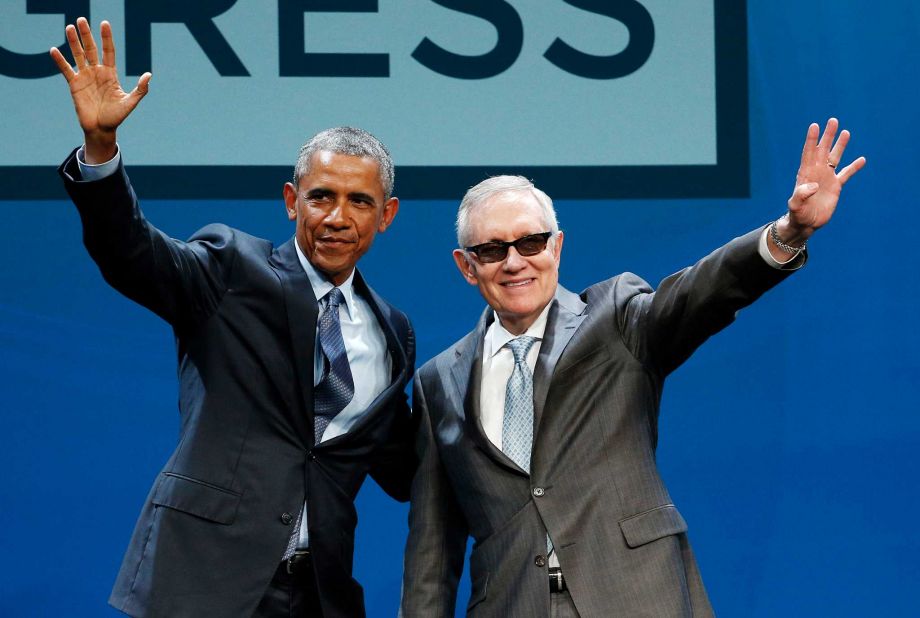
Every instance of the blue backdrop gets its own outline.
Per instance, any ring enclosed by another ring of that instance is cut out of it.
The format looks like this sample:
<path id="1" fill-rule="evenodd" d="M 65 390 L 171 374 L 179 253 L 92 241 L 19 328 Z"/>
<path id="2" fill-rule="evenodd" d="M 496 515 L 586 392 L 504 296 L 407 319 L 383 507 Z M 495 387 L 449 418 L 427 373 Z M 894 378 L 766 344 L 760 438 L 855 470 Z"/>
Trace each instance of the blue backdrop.
<path id="1" fill-rule="evenodd" d="M 808 267 L 741 314 L 736 324 L 710 341 L 671 378 L 663 400 L 659 462 L 674 499 L 689 522 L 690 533 L 714 607 L 722 616 L 914 616 L 920 603 L 917 529 L 918 361 L 919 336 L 913 321 L 918 300 L 918 257 L 917 127 L 920 8 L 906 1 L 779 1 L 749 5 L 751 195 L 750 199 L 674 201 L 575 201 L 556 204 L 566 237 L 561 279 L 573 290 L 627 269 L 655 282 L 733 237 L 782 214 L 791 188 L 807 123 L 837 114 L 854 135 L 846 160 L 865 153 L 869 165 L 847 186 L 835 219 L 813 239 Z M 131 530 L 151 481 L 174 445 L 177 428 L 174 352 L 168 327 L 108 288 L 82 249 L 78 217 L 69 202 L 3 202 L 4 241 L 0 247 L 0 356 L 3 392 L 0 432 L 0 616 L 114 615 L 104 604 Z M 380 293 L 412 314 L 422 363 L 471 329 L 482 307 L 481 299 L 456 273 L 450 255 L 456 202 L 404 201 L 395 226 L 379 239 L 361 267 Z M 371 616 L 396 615 L 407 511 L 369 482 L 360 495 L 356 568 Z M 220 221 L 280 242 L 293 232 L 284 212 L 280 197 L 273 201 L 144 202 L 148 217 L 173 236 L 185 237 L 207 222 Z M 62 159 L 72 144 L 60 135 Z"/>

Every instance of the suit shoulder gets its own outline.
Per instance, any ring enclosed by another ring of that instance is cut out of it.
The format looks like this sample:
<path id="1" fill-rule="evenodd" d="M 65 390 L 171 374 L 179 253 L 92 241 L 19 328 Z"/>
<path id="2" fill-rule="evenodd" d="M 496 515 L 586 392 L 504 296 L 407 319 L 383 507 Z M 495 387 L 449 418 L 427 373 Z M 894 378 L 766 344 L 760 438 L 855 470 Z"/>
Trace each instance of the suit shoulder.
<path id="1" fill-rule="evenodd" d="M 379 294 L 370 286 L 358 270 L 355 274 L 354 285 L 361 295 L 366 297 L 368 301 L 376 305 L 384 316 L 390 323 L 411 333 L 413 329 L 408 315 Z"/>
<path id="2" fill-rule="evenodd" d="M 202 227 L 193 234 L 188 241 L 203 240 L 222 240 L 226 242 L 244 246 L 258 247 L 259 246 L 272 247 L 272 243 L 268 240 L 256 237 L 240 230 L 221 223 L 212 223 Z"/>
<path id="3" fill-rule="evenodd" d="M 403 322 L 411 331 L 411 321 L 408 315 L 403 311 L 385 299 L 378 297 L 377 298 L 381 301 L 380 304 L 382 309 L 386 311 L 389 315 L 391 320 L 398 320 Z"/>
<path id="4" fill-rule="evenodd" d="M 651 293 L 655 290 L 642 278 L 632 272 L 625 272 L 597 283 L 585 289 L 580 295 L 583 301 L 589 305 L 599 302 L 611 302 L 616 306 L 621 306 L 629 303 L 631 299 L 638 295 Z"/>
<path id="5" fill-rule="evenodd" d="M 460 357 L 466 354 L 470 354 L 475 348 L 477 332 L 475 329 L 426 362 L 419 370 L 419 376 L 428 378 L 438 375 L 442 369 L 446 369 Z"/>
<path id="6" fill-rule="evenodd" d="M 228 251 L 267 256 L 271 254 L 274 245 L 268 240 L 256 237 L 237 229 L 221 223 L 213 223 L 205 226 L 196 231 L 189 239 L 188 243 L 196 243 L 204 245 L 211 251 Z"/>

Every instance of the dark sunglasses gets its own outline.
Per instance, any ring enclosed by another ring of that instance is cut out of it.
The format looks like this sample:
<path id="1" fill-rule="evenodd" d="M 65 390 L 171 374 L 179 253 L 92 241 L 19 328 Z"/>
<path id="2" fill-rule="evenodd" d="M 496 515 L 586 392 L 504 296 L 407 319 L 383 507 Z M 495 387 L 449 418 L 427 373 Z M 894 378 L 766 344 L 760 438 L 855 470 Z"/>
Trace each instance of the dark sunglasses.
<path id="1" fill-rule="evenodd" d="M 481 263 L 493 263 L 502 261 L 506 258 L 509 248 L 513 246 L 520 256 L 533 256 L 544 250 L 552 233 L 551 231 L 524 236 L 513 241 L 493 241 L 472 246 L 465 247 L 465 251 L 473 253 Z"/>

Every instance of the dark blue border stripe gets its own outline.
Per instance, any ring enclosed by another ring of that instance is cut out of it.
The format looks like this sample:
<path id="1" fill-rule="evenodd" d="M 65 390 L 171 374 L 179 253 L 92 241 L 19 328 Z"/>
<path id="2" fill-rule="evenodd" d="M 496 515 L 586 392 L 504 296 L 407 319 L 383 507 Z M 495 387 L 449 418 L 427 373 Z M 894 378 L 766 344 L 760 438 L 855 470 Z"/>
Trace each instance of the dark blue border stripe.
<path id="1" fill-rule="evenodd" d="M 489 176 L 503 173 L 525 175 L 556 199 L 597 199 L 743 197 L 748 196 L 747 167 L 733 175 L 721 166 L 681 166 L 551 167 L 419 167 L 398 168 L 396 194 L 403 199 L 443 199 L 458 200 L 470 186 Z M 146 199 L 281 199 L 283 183 L 290 179 L 291 168 L 287 166 L 127 166 L 136 193 Z M 55 167 L 0 167 L 0 186 L 4 187 L 3 200 L 67 199 Z"/>

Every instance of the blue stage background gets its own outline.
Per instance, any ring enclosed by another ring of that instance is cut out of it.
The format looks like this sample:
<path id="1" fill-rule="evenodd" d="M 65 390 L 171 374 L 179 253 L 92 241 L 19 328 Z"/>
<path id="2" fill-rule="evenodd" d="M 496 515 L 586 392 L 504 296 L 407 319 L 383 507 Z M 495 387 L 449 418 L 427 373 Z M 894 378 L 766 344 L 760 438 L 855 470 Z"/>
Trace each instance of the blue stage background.
<path id="1" fill-rule="evenodd" d="M 807 124 L 837 114 L 854 135 L 846 160 L 864 153 L 869 165 L 847 186 L 836 218 L 813 239 L 808 267 L 739 315 L 738 322 L 709 342 L 671 378 L 663 400 L 659 462 L 672 494 L 686 518 L 713 605 L 722 616 L 915 616 L 920 602 L 920 538 L 914 518 L 920 508 L 917 487 L 920 434 L 917 349 L 918 257 L 917 123 L 920 9 L 909 1 L 782 1 L 749 3 L 751 197 L 747 200 L 563 201 L 556 204 L 566 238 L 561 280 L 573 291 L 627 269 L 655 282 L 728 240 L 783 213 Z M 81 246 L 79 219 L 69 202 L 2 202 L 5 237 L 0 249 L 0 355 L 3 402 L 0 406 L 0 616 L 114 616 L 106 600 L 137 514 L 152 481 L 174 445 L 177 432 L 175 360 L 169 328 L 107 287 Z M 456 201 L 406 201 L 391 231 L 380 237 L 361 268 L 380 293 L 410 313 L 418 333 L 418 357 L 421 364 L 472 328 L 482 308 L 480 297 L 458 277 L 450 257 Z M 407 508 L 391 501 L 370 481 L 360 495 L 356 570 L 371 616 L 394 616 L 398 603 Z M 220 221 L 281 243 L 293 233 L 280 200 L 272 201 L 146 201 L 146 215 L 169 234 L 183 238 L 207 222 Z M 72 145 L 59 136 L 62 159 Z M 469 589 L 464 579 L 460 608 Z"/>

